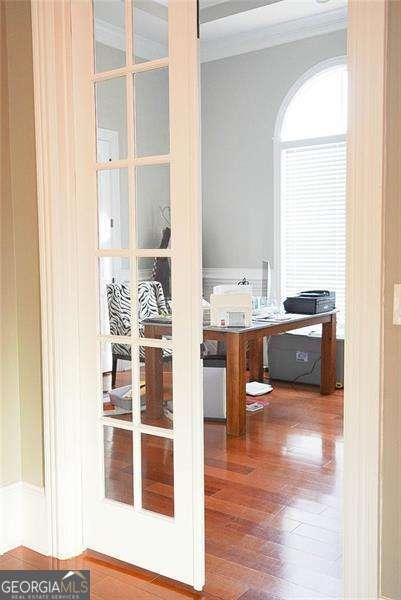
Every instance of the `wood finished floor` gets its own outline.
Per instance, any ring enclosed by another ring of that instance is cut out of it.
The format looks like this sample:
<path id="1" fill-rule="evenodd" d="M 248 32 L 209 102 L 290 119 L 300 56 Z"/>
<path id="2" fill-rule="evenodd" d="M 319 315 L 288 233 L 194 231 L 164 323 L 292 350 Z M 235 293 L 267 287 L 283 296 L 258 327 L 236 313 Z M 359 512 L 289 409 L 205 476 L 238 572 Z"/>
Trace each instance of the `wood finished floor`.
<path id="1" fill-rule="evenodd" d="M 329 397 L 321 397 L 315 388 L 300 385 L 294 386 L 276 382 L 267 409 L 247 416 L 248 432 L 244 438 L 226 438 L 224 425 L 207 423 L 205 427 L 206 559 L 206 586 L 202 594 L 151 573 L 89 553 L 72 560 L 60 561 L 45 557 L 22 547 L 0 557 L 0 569 L 86 568 L 91 570 L 93 600 L 137 600 L 195 598 L 233 600 L 306 600 L 341 597 L 341 560 L 340 505 L 342 474 L 342 424 L 343 394 L 339 391 Z M 146 482 L 149 504 L 171 510 L 171 471 L 157 469 L 161 449 L 149 447 Z M 126 445 L 121 438 L 108 446 L 113 491 L 130 497 L 127 469 Z M 164 460 L 170 460 L 164 448 Z"/>

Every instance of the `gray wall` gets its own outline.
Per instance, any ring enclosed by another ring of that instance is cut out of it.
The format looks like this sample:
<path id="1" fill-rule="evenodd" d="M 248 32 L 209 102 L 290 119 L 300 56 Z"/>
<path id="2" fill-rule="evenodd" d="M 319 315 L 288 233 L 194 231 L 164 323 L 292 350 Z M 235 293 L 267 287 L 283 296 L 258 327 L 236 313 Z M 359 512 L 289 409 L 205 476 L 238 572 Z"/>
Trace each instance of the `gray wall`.
<path id="1" fill-rule="evenodd" d="M 277 114 L 282 101 L 293 84 L 307 69 L 328 58 L 346 54 L 346 31 L 341 31 L 207 63 L 202 64 L 202 184 L 203 206 L 203 268 L 260 267 L 262 259 L 269 259 L 274 266 L 273 149 L 272 141 Z"/>

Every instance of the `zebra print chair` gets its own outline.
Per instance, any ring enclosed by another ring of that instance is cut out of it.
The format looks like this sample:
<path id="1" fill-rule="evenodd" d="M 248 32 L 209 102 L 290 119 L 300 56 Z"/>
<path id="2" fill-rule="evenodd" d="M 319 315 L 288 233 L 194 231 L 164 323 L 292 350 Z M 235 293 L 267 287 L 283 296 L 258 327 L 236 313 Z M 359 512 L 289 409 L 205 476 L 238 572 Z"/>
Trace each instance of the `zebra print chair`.
<path id="1" fill-rule="evenodd" d="M 121 283 L 111 283 L 106 285 L 110 330 L 110 335 L 127 336 L 131 335 L 131 307 L 130 288 L 128 283 L 123 282 Z M 162 285 L 156 281 L 146 281 L 138 283 L 138 306 L 139 336 L 144 338 L 144 327 L 141 322 L 147 318 L 160 316 L 160 314 L 167 313 L 168 310 L 163 291 Z M 124 344 L 112 343 L 112 386 L 114 389 L 115 384 L 118 360 L 126 360 L 131 361 L 131 346 Z M 172 354 L 170 348 L 163 350 L 163 359 L 168 360 Z M 145 356 L 144 348 L 140 346 L 139 351 L 140 360 L 144 362 Z"/>

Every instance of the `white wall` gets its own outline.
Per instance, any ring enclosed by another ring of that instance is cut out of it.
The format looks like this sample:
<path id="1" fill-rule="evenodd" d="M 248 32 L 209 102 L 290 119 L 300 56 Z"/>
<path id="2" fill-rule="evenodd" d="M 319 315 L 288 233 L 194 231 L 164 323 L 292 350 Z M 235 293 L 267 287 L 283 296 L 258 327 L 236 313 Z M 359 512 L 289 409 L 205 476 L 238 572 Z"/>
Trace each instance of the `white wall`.
<path id="1" fill-rule="evenodd" d="M 202 184 L 203 206 L 203 268 L 260 268 L 262 259 L 269 259 L 274 267 L 273 150 L 273 135 L 278 110 L 291 85 L 310 67 L 328 58 L 346 54 L 346 31 L 340 31 L 211 62 L 202 64 Z"/>

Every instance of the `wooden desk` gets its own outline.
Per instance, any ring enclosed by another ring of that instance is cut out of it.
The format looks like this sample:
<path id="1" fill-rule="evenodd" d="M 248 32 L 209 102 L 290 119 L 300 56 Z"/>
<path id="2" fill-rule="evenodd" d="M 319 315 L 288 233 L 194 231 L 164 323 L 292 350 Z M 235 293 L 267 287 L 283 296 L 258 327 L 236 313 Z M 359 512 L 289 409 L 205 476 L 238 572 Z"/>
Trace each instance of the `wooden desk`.
<path id="1" fill-rule="evenodd" d="M 250 381 L 263 381 L 263 338 L 316 324 L 322 324 L 321 351 L 321 381 L 320 390 L 321 394 L 326 395 L 333 393 L 335 389 L 336 365 L 336 311 L 315 315 L 298 315 L 287 321 L 271 324 L 260 322 L 254 322 L 251 327 L 241 328 L 224 328 L 209 326 L 203 326 L 204 340 L 214 340 L 226 342 L 226 403 L 227 419 L 226 430 L 228 435 L 238 436 L 246 434 L 246 352 L 249 351 Z M 157 348 L 145 347 L 145 363 L 147 398 L 147 412 L 156 418 L 163 413 L 162 351 Z M 145 337 L 157 339 L 165 335 L 171 334 L 171 325 L 151 323 L 145 323 Z"/>

